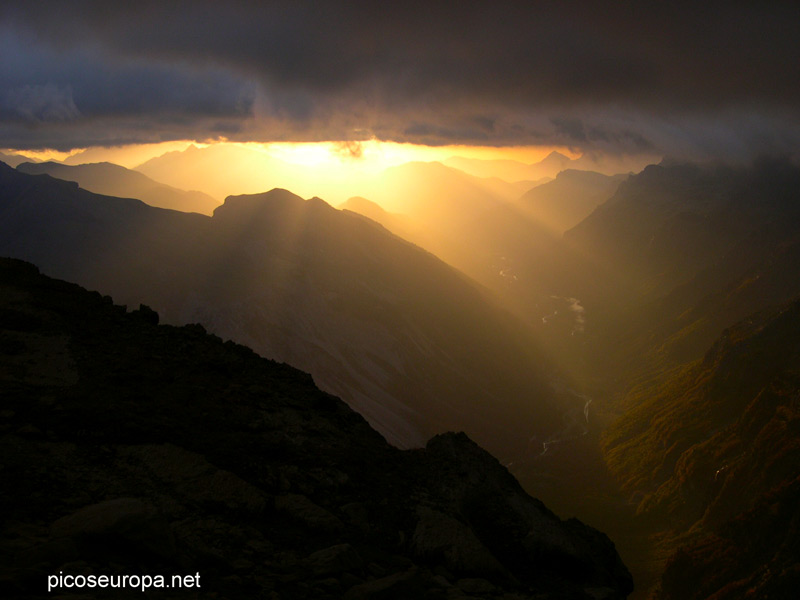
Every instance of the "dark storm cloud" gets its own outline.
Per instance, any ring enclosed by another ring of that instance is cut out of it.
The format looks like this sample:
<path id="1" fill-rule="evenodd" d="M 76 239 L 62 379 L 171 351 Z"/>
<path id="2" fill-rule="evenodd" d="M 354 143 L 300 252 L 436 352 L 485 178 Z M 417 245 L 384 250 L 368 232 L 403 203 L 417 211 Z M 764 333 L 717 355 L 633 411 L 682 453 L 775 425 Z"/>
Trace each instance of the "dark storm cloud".
<path id="1" fill-rule="evenodd" d="M 554 133 L 563 144 L 567 146 L 580 147 L 590 143 L 594 146 L 602 145 L 627 149 L 628 152 L 649 152 L 654 150 L 652 143 L 642 134 L 626 128 L 622 124 L 615 128 L 602 125 L 587 126 L 581 118 L 573 117 L 554 117 L 550 120 L 555 129 Z"/>
<path id="2" fill-rule="evenodd" d="M 800 105 L 800 15 L 797 8 L 710 3 L 689 7 L 644 7 L 638 3 L 433 3 L 234 2 L 40 3 L 28 1 L 1 13 L 7 30 L 24 32 L 32 41 L 8 62 L 23 74 L 38 53 L 57 53 L 53 71 L 65 61 L 67 76 L 20 77 L 16 87 L 54 84 L 62 96 L 71 90 L 76 111 L 63 113 L 87 124 L 94 116 L 117 114 L 141 118 L 142 135 L 162 124 L 150 115 L 182 114 L 190 137 L 214 136 L 207 124 L 224 122 L 233 139 L 347 139 L 367 133 L 394 140 L 433 143 L 572 143 L 628 152 L 693 141 L 685 135 L 685 124 L 708 115 L 728 114 L 730 128 L 753 115 L 765 115 L 760 124 L 769 126 L 789 116 L 784 132 L 798 132 L 796 106 Z M 14 103 L 5 101 L 3 123 Z M 79 63 L 89 66 L 84 72 L 72 68 Z M 131 98 L 119 93 L 126 83 Z"/>
<path id="3" fill-rule="evenodd" d="M 0 145 L 21 148 L 46 146 L 63 149 L 97 143 L 116 144 L 199 136 L 212 137 L 240 133 L 243 120 L 252 117 L 257 86 L 251 81 L 221 67 L 108 56 L 101 46 L 71 46 L 65 49 L 42 43 L 29 33 L 12 30 L 7 27 L 0 27 L 0 54 L 5 58 L 0 64 Z"/>

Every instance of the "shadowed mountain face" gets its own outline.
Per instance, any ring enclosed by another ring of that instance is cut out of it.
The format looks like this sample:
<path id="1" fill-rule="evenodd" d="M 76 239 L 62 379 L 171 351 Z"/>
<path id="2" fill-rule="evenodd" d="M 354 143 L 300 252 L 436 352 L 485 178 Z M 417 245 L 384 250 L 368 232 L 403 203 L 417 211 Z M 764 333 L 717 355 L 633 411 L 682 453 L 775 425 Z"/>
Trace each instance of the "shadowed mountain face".
<path id="1" fill-rule="evenodd" d="M 726 330 L 702 360 L 633 391 L 628 399 L 631 409 L 606 432 L 605 450 L 609 466 L 630 492 L 640 494 L 639 514 L 658 523 L 668 523 L 678 533 L 693 530 L 692 543 L 673 557 L 662 580 L 663 598 L 713 598 L 786 597 L 797 577 L 784 580 L 784 573 L 795 570 L 800 553 L 795 540 L 798 519 L 797 480 L 800 475 L 800 406 L 800 300 L 780 309 L 757 314 Z"/>
<path id="2" fill-rule="evenodd" d="M 800 583 L 797 541 L 799 534 L 797 508 L 800 504 L 800 478 L 795 478 L 760 498 L 757 505 L 729 522 L 718 531 L 678 550 L 668 561 L 657 600 L 690 600 L 710 598 L 725 600 L 734 600 L 742 598 L 793 598 Z"/>
<path id="3" fill-rule="evenodd" d="M 578 268 L 566 268 L 577 296 L 585 300 L 590 322 L 601 325 L 596 329 L 600 370 L 624 368 L 623 377 L 636 376 L 636 371 L 667 368 L 699 358 L 723 329 L 752 313 L 790 300 L 800 293 L 800 235 L 795 224 L 800 220 L 800 169 L 788 163 L 766 161 L 750 167 L 702 167 L 691 165 L 653 166 L 621 183 L 617 194 L 564 236 L 571 247 L 588 261 Z M 594 281 L 580 275 L 586 264 L 594 265 Z"/>
<path id="4" fill-rule="evenodd" d="M 586 355 L 590 374 L 606 390 L 596 414 L 607 408 L 620 416 L 601 436 L 605 463 L 639 513 L 629 528 L 659 533 L 655 556 L 666 557 L 682 544 L 688 544 L 669 560 L 660 585 L 663 598 L 724 598 L 785 596 L 785 576 L 798 556 L 790 547 L 797 513 L 788 507 L 794 497 L 798 461 L 795 430 L 797 304 L 788 304 L 800 295 L 800 196 L 800 169 L 783 161 L 764 161 L 749 167 L 714 167 L 690 165 L 655 165 L 623 182 L 615 194 L 564 237 L 581 262 L 563 261 L 564 285 L 586 306 Z M 761 522 L 758 540 L 750 547 L 745 527 Z M 660 576 L 663 564 L 653 565 Z"/>
<path id="5" fill-rule="evenodd" d="M 431 434 L 451 429 L 463 430 L 505 458 L 527 451 L 530 436 L 545 436 L 560 425 L 562 412 L 575 410 L 578 399 L 558 396 L 547 383 L 556 371 L 548 367 L 523 326 L 493 306 L 486 294 L 454 269 L 362 217 L 334 209 L 319 199 L 305 201 L 282 189 L 255 196 L 230 197 L 211 218 L 150 208 L 136 201 L 97 196 L 68 183 L 2 169 L 3 188 L 1 253 L 34 260 L 50 273 L 63 275 L 110 293 L 127 304 L 150 303 L 171 323 L 201 322 L 218 335 L 248 344 L 261 354 L 311 371 L 321 388 L 339 394 L 393 442 L 402 446 L 421 445 Z"/>
<path id="6" fill-rule="evenodd" d="M 668 292 L 716 264 L 738 243 L 770 223 L 783 221 L 796 215 L 799 210 L 796 191 L 800 176 L 800 169 L 787 163 L 766 161 L 749 168 L 707 167 L 692 165 L 653 165 L 622 183 L 616 194 L 578 225 L 565 234 L 566 239 L 582 251 L 595 257 L 596 261 L 638 296 L 654 297 Z"/>
<path id="7" fill-rule="evenodd" d="M 202 593 L 227 598 L 430 598 L 623 598 L 631 591 L 631 579 L 607 537 L 575 520 L 561 522 L 542 503 L 526 495 L 506 469 L 462 434 L 437 435 L 424 449 L 406 452 L 392 448 L 342 401 L 317 389 L 307 374 L 263 358 L 246 348 L 205 333 L 198 324 L 178 328 L 158 324 L 158 315 L 146 306 L 130 312 L 97 293 L 41 276 L 31 264 L 0 259 L 0 420 L 0 466 L 8 483 L 0 492 L 4 533 L 0 547 L 0 593 L 7 598 L 46 598 L 65 590 L 44 591 L 50 575 L 149 575 L 198 574 Z M 143 597 L 138 589 L 91 589 L 93 598 Z M 172 590 L 169 597 L 194 597 L 198 590 Z"/>
<path id="8" fill-rule="evenodd" d="M 29 174 L 47 174 L 59 179 L 76 182 L 82 188 L 100 194 L 122 197 L 131 197 L 139 199 L 151 206 L 176 210 L 184 212 L 196 212 L 210 215 L 219 202 L 202 192 L 181 190 L 159 183 L 140 173 L 111 163 L 98 163 L 70 166 L 52 162 L 44 163 L 22 163 L 16 168 L 20 171 Z"/>

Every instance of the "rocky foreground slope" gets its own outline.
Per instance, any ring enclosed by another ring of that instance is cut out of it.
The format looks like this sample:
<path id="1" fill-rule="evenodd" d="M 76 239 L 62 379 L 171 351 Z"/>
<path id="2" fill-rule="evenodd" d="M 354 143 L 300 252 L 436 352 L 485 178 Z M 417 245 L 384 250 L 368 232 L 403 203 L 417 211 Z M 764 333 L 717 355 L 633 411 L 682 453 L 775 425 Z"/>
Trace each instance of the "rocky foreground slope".
<path id="1" fill-rule="evenodd" d="M 624 598 L 631 589 L 631 579 L 607 537 L 575 520 L 561 522 L 542 503 L 527 496 L 506 469 L 462 434 L 437 435 L 422 450 L 402 451 L 390 446 L 342 401 L 317 389 L 308 374 L 262 358 L 246 348 L 207 334 L 200 326 L 158 326 L 158 315 L 146 307 L 128 312 L 106 297 L 43 276 L 30 264 L 4 259 L 0 261 L 0 466 L 4 482 L 0 496 L 3 534 L 0 549 L 0 595 L 5 598 L 59 597 L 65 590 L 47 593 L 47 575 L 200 574 L 200 588 L 183 592 L 208 598 Z M 86 597 L 143 597 L 141 590 L 70 590 Z M 177 597 L 174 590 L 150 590 L 153 597 Z"/>

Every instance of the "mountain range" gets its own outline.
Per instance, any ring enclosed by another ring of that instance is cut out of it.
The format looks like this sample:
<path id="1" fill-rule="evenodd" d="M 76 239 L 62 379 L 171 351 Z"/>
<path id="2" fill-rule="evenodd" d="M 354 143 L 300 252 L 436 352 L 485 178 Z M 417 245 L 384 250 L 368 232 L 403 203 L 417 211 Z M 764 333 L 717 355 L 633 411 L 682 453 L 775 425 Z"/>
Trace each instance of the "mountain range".
<path id="1" fill-rule="evenodd" d="M 0 152 L 0 161 L 12 167 L 15 167 L 20 164 L 26 162 L 31 162 L 30 158 L 21 155 L 15 154 L 8 154 Z"/>
<path id="2" fill-rule="evenodd" d="M 510 205 L 528 188 L 511 185 L 498 179 L 478 178 L 439 163 L 412 162 L 386 169 L 371 186 L 371 193 L 365 194 L 366 198 L 382 207 L 386 213 L 376 211 L 363 203 L 347 206 L 376 218 L 387 228 L 432 252 L 446 262 L 492 288 L 497 288 L 498 271 L 495 267 L 501 251 L 498 247 L 498 240 L 505 240 L 519 220 Z M 503 234 L 497 235 L 497 228 L 485 227 L 488 218 L 502 221 L 499 227 L 508 226 Z M 525 237 L 535 237 L 532 228 L 525 226 Z M 401 220 L 390 215 L 400 215 Z"/>
<path id="3" fill-rule="evenodd" d="M 323 389 L 341 396 L 396 446 L 420 448 L 434 433 L 461 429 L 501 458 L 532 493 L 563 514 L 587 515 L 591 524 L 612 533 L 637 580 L 636 597 L 656 599 L 789 597 L 794 584 L 797 482 L 796 416 L 800 265 L 800 168 L 789 160 L 768 159 L 744 166 L 663 162 L 632 175 L 611 177 L 571 169 L 532 189 L 466 174 L 442 164 L 410 164 L 385 171 L 386 197 L 354 197 L 336 210 L 318 198 L 305 200 L 285 190 L 229 197 L 210 217 L 153 208 L 135 200 L 96 195 L 69 183 L 0 167 L 0 252 L 34 261 L 47 272 L 96 288 L 131 306 L 150 304 L 171 324 L 199 322 L 219 336 L 248 344 L 261 354 L 308 370 Z M 154 320 L 152 310 L 141 308 L 135 319 Z M 444 436 L 445 446 L 462 445 L 463 438 Z M 64 355 L 53 345 L 53 365 Z"/>
<path id="4" fill-rule="evenodd" d="M 587 217 L 601 204 L 611 197 L 627 175 L 608 176 L 596 172 L 569 169 L 559 172 L 553 180 L 534 187 L 521 196 L 517 202 L 528 217 L 544 225 L 560 235 L 577 225 Z"/>
<path id="5" fill-rule="evenodd" d="M 558 151 L 553 151 L 539 161 L 528 163 L 517 160 L 501 159 L 480 159 L 455 156 L 442 161 L 447 165 L 478 177 L 497 177 L 510 182 L 528 182 L 530 186 L 543 184 L 556 177 L 561 172 L 567 170 L 575 170 L 599 172 L 608 175 L 619 173 L 638 172 L 658 158 L 654 157 L 633 157 L 584 154 L 579 157 L 572 159 Z"/>
<path id="6" fill-rule="evenodd" d="M 232 145 L 214 145 L 201 148 L 191 144 L 186 150 L 168 152 L 136 166 L 135 170 L 157 181 L 182 189 L 198 189 L 218 200 L 218 204 L 230 194 L 252 193 L 287 185 L 301 181 L 308 182 L 307 169 L 284 161 L 253 149 Z"/>
<path id="7" fill-rule="evenodd" d="M 94 163 L 71 166 L 53 162 L 33 163 L 22 163 L 15 168 L 21 172 L 35 175 L 46 174 L 56 178 L 78 183 L 80 187 L 99 194 L 135 198 L 143 201 L 151 206 L 176 210 L 184 212 L 196 212 L 210 215 L 219 203 L 210 196 L 202 192 L 181 190 L 155 181 L 139 172 L 110 163 Z"/>
<path id="8" fill-rule="evenodd" d="M 531 436 L 547 436 L 560 427 L 563 414 L 581 409 L 584 402 L 568 393 L 555 393 L 549 383 L 562 375 L 548 361 L 528 328 L 495 306 L 489 293 L 438 259 L 359 215 L 336 210 L 320 199 L 304 200 L 282 189 L 258 195 L 230 197 L 209 217 L 154 208 L 137 201 L 97 195 L 46 176 L 30 176 L 3 166 L 0 172 L 2 186 L 0 253 L 33 261 L 48 272 L 112 294 L 126 304 L 148 303 L 169 323 L 200 322 L 217 335 L 250 345 L 256 352 L 310 371 L 321 388 L 338 394 L 367 418 L 391 442 L 404 447 L 420 445 L 433 434 L 453 429 L 467 431 L 475 440 L 507 460 L 526 451 Z"/>
<path id="9" fill-rule="evenodd" d="M 573 277 L 573 293 L 602 317 L 595 322 L 606 322 L 598 331 L 598 348 L 616 348 L 616 352 L 600 351 L 608 360 L 600 363 L 603 370 L 611 363 L 632 366 L 645 360 L 651 367 L 666 368 L 700 358 L 722 330 L 754 312 L 789 301 L 800 294 L 797 273 L 800 236 L 795 225 L 800 215 L 800 204 L 796 200 L 796 190 L 800 182 L 800 170 L 788 162 L 762 161 L 750 167 L 703 166 L 683 164 L 652 166 L 622 183 L 615 195 L 564 236 L 575 252 L 592 260 L 595 273 L 593 280 L 582 276 L 580 270 Z"/>
<path id="10" fill-rule="evenodd" d="M 506 159 L 479 159 L 460 157 L 451 157 L 443 162 L 447 165 L 479 177 L 498 177 L 506 181 L 514 182 L 525 181 L 530 182 L 534 185 L 542 183 L 555 177 L 559 172 L 572 167 L 575 161 L 557 151 L 553 151 L 540 161 L 529 164 L 518 161 Z"/>
<path id="11" fill-rule="evenodd" d="M 365 196 L 385 210 L 381 212 L 362 201 L 347 207 L 376 219 L 393 232 L 423 247 L 491 289 L 513 310 L 549 297 L 552 278 L 548 266 L 551 256 L 557 254 L 560 235 L 533 214 L 538 211 L 519 199 L 528 189 L 528 184 L 513 186 L 496 179 L 475 177 L 440 163 L 409 163 L 384 170 L 376 184 L 374 196 Z M 596 184 L 593 198 L 602 197 L 606 176 L 600 176 L 583 187 L 587 190 Z M 561 182 L 581 175 L 567 176 L 557 183 L 554 190 L 570 187 Z M 530 312 L 523 309 L 516 311 L 521 313 Z"/>
<path id="12" fill-rule="evenodd" d="M 574 294 L 583 300 L 587 315 L 585 350 L 591 378 L 597 382 L 595 414 L 611 414 L 601 440 L 604 461 L 639 515 L 629 526 L 653 533 L 654 554 L 667 564 L 654 598 L 699 598 L 786 597 L 793 578 L 787 573 L 797 554 L 785 549 L 797 513 L 788 507 L 798 473 L 793 429 L 796 361 L 796 316 L 800 289 L 798 167 L 784 160 L 762 160 L 750 166 L 656 164 L 622 182 L 614 195 L 564 237 L 578 255 L 589 257 L 595 264 L 595 279 L 585 277 L 577 267 L 571 276 Z M 760 541 L 750 545 L 746 527 L 762 522 Z"/>

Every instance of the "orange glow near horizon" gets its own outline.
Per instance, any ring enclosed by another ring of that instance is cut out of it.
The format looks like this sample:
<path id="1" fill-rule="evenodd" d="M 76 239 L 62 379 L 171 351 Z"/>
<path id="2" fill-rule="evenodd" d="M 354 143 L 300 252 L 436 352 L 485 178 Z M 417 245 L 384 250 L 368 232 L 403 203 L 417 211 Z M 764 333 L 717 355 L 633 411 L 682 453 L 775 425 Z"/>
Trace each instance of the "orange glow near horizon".
<path id="1" fill-rule="evenodd" d="M 388 167 L 408 162 L 423 162 L 442 161 L 454 156 L 487 160 L 502 159 L 531 164 L 539 161 L 553 151 L 557 151 L 571 158 L 577 158 L 581 154 L 564 147 L 536 146 L 474 146 L 464 145 L 430 146 L 373 140 L 351 142 L 337 141 L 315 142 L 295 142 L 249 143 L 215 142 L 222 144 L 230 144 L 260 151 L 286 162 L 305 166 L 336 165 L 360 166 L 357 170 L 378 171 Z M 77 148 L 67 152 L 49 149 L 35 150 L 4 149 L 4 151 L 18 154 L 40 161 L 64 161 L 71 157 L 81 158 L 84 154 L 87 162 L 112 162 L 128 168 L 134 168 L 146 161 L 172 151 L 182 151 L 191 145 L 205 147 L 213 144 L 185 140 L 158 143 L 107 147 Z"/>
<path id="2" fill-rule="evenodd" d="M 430 146 L 374 140 L 354 141 L 247 143 L 238 145 L 262 151 L 285 162 L 306 166 L 335 165 L 339 167 L 347 165 L 361 171 L 377 172 L 389 167 L 409 162 L 426 162 L 443 161 L 454 156 L 485 160 L 504 159 L 530 164 L 540 161 L 553 151 L 557 151 L 571 158 L 576 158 L 581 155 L 563 147 L 523 146 L 474 146 L 462 145 Z"/>
<path id="3" fill-rule="evenodd" d="M 37 161 L 53 161 L 64 162 L 74 156 L 75 164 L 82 163 L 111 162 L 127 168 L 133 168 L 152 158 L 159 156 L 171 151 L 180 151 L 186 149 L 193 142 L 185 141 L 177 141 L 175 142 L 167 142 L 107 147 L 76 148 L 69 151 L 59 151 L 51 149 L 28 150 L 5 149 L 1 151 L 18 154 Z"/>
<path id="4" fill-rule="evenodd" d="M 26 157 L 34 161 L 56 161 L 61 162 L 68 158 L 73 152 L 71 151 L 64 152 L 50 149 L 34 150 L 0 149 L 0 152 L 11 154 L 15 154 Z"/>
<path id="5" fill-rule="evenodd" d="M 443 146 L 429 146 L 372 140 L 360 141 L 243 143 L 227 142 L 199 143 L 186 140 L 154 144 L 76 149 L 68 153 L 51 151 L 17 152 L 34 159 L 66 161 L 70 164 L 109 162 L 128 168 L 135 168 L 152 159 L 174 151 L 182 152 L 191 146 L 219 148 L 215 158 L 218 169 L 206 169 L 182 180 L 174 170 L 154 179 L 182 189 L 197 189 L 210 194 L 222 202 L 227 195 L 246 193 L 258 193 L 277 187 L 285 188 L 305 198 L 319 196 L 335 206 L 354 196 L 369 196 L 378 203 L 383 195 L 379 182 L 385 169 L 412 162 L 441 162 L 453 157 L 486 160 L 511 160 L 526 164 L 538 162 L 555 150 L 573 159 L 580 155 L 561 147 L 500 147 L 459 145 Z"/>

